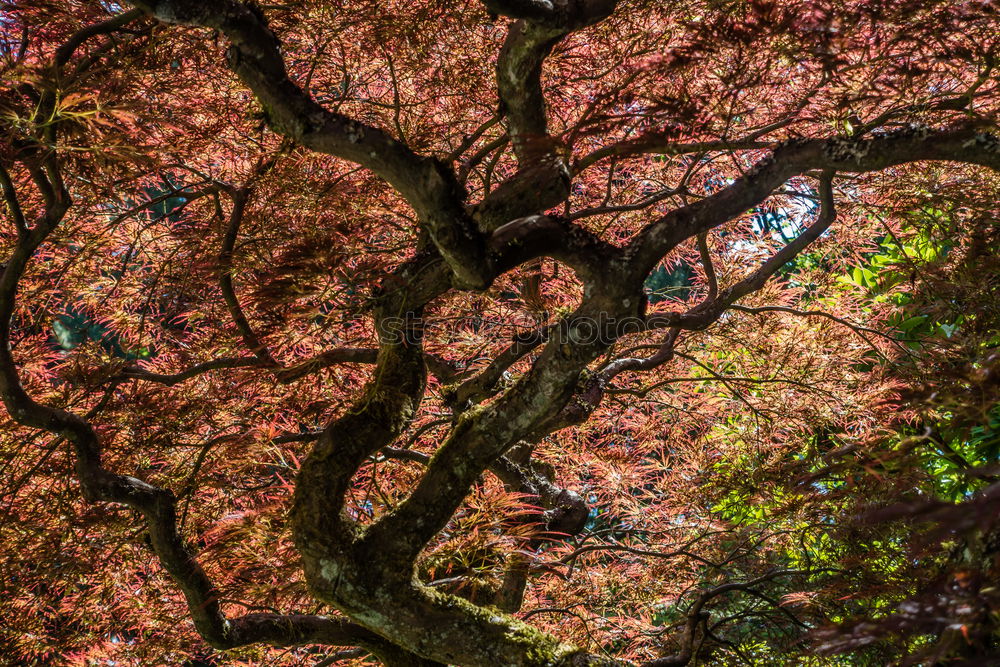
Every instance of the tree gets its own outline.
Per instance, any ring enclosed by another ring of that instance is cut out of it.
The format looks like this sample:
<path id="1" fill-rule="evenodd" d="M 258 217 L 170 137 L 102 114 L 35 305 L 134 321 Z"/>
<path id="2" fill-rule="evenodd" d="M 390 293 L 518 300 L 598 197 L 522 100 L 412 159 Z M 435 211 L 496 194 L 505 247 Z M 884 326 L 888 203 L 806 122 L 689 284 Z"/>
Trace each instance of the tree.
<path id="1" fill-rule="evenodd" d="M 941 637 L 948 628 L 901 625 L 891 609 L 922 592 L 918 573 L 943 566 L 936 556 L 907 557 L 907 531 L 849 519 L 873 500 L 890 519 L 934 491 L 942 460 L 989 430 L 997 396 L 984 388 L 943 411 L 919 392 L 959 369 L 978 369 L 973 388 L 996 385 L 995 273 L 972 274 L 996 245 L 997 7 L 985 2 L 654 2 L 503 0 L 463 3 L 244 3 L 237 0 L 139 0 L 127 12 L 115 3 L 20 1 L 4 4 L 1 182 L 6 206 L 0 284 L 0 393 L 5 404 L 4 576 L 10 598 L 0 644 L 11 660 L 303 663 L 376 657 L 387 665 L 684 665 L 706 659 L 751 662 L 814 652 L 802 634 L 823 627 L 828 650 L 876 650 L 895 657 L 931 642 L 943 652 L 971 650 Z M 897 619 L 885 632 L 851 626 L 864 641 L 838 643 L 838 626 L 859 615 Z M 955 278 L 957 297 L 936 302 L 920 272 Z M 938 422 L 936 459 L 908 459 Z M 979 657 L 994 649 L 996 630 L 986 621 L 974 647 Z M 926 217 L 950 224 L 943 248 Z M 946 304 L 970 304 L 958 320 Z M 971 298 L 985 279 L 994 290 Z"/>

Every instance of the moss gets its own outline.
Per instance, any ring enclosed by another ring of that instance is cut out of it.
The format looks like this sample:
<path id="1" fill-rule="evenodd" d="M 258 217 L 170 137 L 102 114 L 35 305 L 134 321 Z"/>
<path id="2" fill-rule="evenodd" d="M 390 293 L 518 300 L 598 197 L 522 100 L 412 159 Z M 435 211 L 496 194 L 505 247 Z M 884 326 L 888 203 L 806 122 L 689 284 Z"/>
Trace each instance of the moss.
<path id="1" fill-rule="evenodd" d="M 476 404 L 478 405 L 471 406 L 460 414 L 456 422 L 455 428 L 457 429 L 464 426 L 464 427 L 469 428 L 477 421 L 482 414 L 486 411 L 487 407 L 481 404 Z"/>

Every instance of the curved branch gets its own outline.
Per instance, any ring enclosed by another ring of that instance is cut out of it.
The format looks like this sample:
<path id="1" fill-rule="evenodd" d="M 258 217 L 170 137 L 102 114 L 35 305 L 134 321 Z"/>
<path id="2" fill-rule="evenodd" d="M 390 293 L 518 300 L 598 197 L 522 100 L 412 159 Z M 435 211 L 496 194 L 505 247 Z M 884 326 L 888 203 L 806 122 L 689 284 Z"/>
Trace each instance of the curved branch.
<path id="1" fill-rule="evenodd" d="M 84 496 L 89 500 L 120 503 L 141 512 L 147 526 L 150 545 L 164 568 L 172 577 L 184 595 L 196 629 L 209 643 L 218 648 L 231 648 L 249 643 L 264 642 L 288 645 L 313 641 L 380 646 L 383 642 L 365 629 L 341 619 L 312 616 L 253 615 L 229 620 L 221 609 L 219 593 L 178 532 L 174 493 L 135 478 L 111 472 L 102 467 L 100 440 L 89 422 L 75 414 L 37 403 L 25 391 L 21 384 L 11 350 L 11 321 L 19 282 L 35 250 L 66 213 L 70 204 L 68 196 L 45 212 L 30 234 L 17 244 L 0 280 L 0 394 L 8 412 L 18 424 L 45 430 L 64 437 L 71 442 L 76 454 L 76 469 Z"/>
<path id="2" fill-rule="evenodd" d="M 0 163 L 0 186 L 10 214 L 15 224 L 15 229 L 18 235 L 22 237 L 26 236 L 29 232 L 28 225 L 20 204 L 16 191 L 11 178 L 5 167 Z"/>
<path id="3" fill-rule="evenodd" d="M 497 82 L 502 108 L 507 117 L 514 151 L 523 166 L 553 152 L 554 144 L 548 135 L 545 103 L 541 83 L 542 64 L 554 46 L 571 32 L 597 23 L 611 15 L 617 4 L 617 0 L 585 0 L 579 3 L 566 0 L 488 0 L 484 3 L 497 13 L 520 19 L 511 25 L 497 62 Z"/>
<path id="4" fill-rule="evenodd" d="M 264 108 L 267 120 L 276 131 L 313 150 L 354 162 L 370 169 L 388 181 L 416 211 L 461 286 L 479 288 L 487 286 L 488 264 L 483 240 L 461 205 L 466 195 L 452 172 L 441 161 L 419 155 L 384 131 L 323 107 L 289 77 L 280 49 L 280 43 L 257 7 L 234 0 L 219 0 L 208 4 L 198 0 L 135 0 L 131 3 L 164 23 L 200 26 L 220 30 L 232 44 L 227 54 L 229 66 L 253 92 Z"/>
<path id="5" fill-rule="evenodd" d="M 682 648 L 679 653 L 643 663 L 640 667 L 683 667 L 689 663 L 694 656 L 694 650 L 698 628 L 703 626 L 709 617 L 704 611 L 705 605 L 714 598 L 729 592 L 750 590 L 755 586 L 783 576 L 788 576 L 805 573 L 800 570 L 785 569 L 773 571 L 751 580 L 743 582 L 730 582 L 716 586 L 701 593 L 692 605 L 687 614 L 687 619 L 681 643 Z"/>
<path id="6" fill-rule="evenodd" d="M 61 67 L 67 64 L 76 50 L 89 39 L 95 36 L 112 32 L 129 24 L 142 16 L 143 12 L 137 8 L 116 15 L 102 22 L 87 26 L 76 32 L 56 50 L 54 61 L 56 67 Z"/>
<path id="7" fill-rule="evenodd" d="M 235 292 L 232 270 L 234 248 L 250 193 L 248 187 L 232 191 L 232 208 L 218 257 L 219 285 L 231 317 L 249 351 L 266 366 L 278 365 L 264 343 L 260 339 L 250 324 Z"/>
<path id="8" fill-rule="evenodd" d="M 779 186 L 793 176 L 812 170 L 857 173 L 876 171 L 904 163 L 928 160 L 956 161 L 985 166 L 1000 171 L 1000 140 L 971 123 L 957 128 L 935 131 L 918 127 L 874 137 L 858 139 L 799 140 L 780 145 L 772 155 L 758 162 L 750 171 L 727 187 L 706 198 L 675 210 L 648 225 L 629 243 L 628 254 L 634 259 L 632 280 L 639 282 L 652 270 L 662 257 L 686 239 L 714 228 L 762 202 Z"/>
<path id="9" fill-rule="evenodd" d="M 547 340 L 551 327 L 545 327 L 516 336 L 510 345 L 498 355 L 480 372 L 457 385 L 444 388 L 442 392 L 447 402 L 458 410 L 463 410 L 472 404 L 481 402 L 493 394 L 495 388 L 509 368 Z"/>
<path id="10" fill-rule="evenodd" d="M 500 186 L 476 208 L 474 216 L 481 230 L 492 230 L 515 218 L 540 213 L 562 202 L 569 196 L 570 174 L 566 161 L 567 153 L 549 134 L 545 101 L 541 81 L 543 63 L 557 43 L 572 32 L 597 23 L 612 15 L 618 0 L 585 0 L 577 2 L 566 0 L 492 0 L 485 4 L 499 13 L 521 19 L 511 24 L 497 60 L 496 77 L 501 110 L 506 116 L 512 146 L 520 168 L 514 176 Z"/>

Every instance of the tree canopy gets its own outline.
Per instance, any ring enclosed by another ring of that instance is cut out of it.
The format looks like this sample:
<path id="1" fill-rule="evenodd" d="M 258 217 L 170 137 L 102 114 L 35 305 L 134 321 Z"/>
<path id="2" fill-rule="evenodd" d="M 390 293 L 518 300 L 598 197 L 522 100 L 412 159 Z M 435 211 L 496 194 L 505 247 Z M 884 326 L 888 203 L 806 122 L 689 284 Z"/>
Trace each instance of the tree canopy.
<path id="1" fill-rule="evenodd" d="M 1000 232 L 998 226 L 1000 6 L 989 0 L 509 0 L 255 3 L 238 0 L 9 0 L 0 5 L 0 397 L 0 504 L 0 657 L 13 664 L 677 666 L 701 664 L 980 664 L 1000 657 Z"/>

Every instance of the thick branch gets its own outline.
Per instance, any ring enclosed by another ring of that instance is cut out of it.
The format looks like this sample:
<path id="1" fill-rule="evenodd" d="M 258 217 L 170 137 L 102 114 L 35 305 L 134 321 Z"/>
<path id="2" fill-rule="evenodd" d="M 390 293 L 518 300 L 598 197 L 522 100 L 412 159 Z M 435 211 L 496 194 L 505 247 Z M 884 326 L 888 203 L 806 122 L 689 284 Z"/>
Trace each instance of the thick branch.
<path id="1" fill-rule="evenodd" d="M 875 171 L 909 162 L 928 160 L 958 161 L 985 166 L 1000 171 L 1000 143 L 995 136 L 984 132 L 973 124 L 953 129 L 932 131 L 919 128 L 859 140 L 841 139 L 796 141 L 779 146 L 772 155 L 759 162 L 748 173 L 720 191 L 704 199 L 673 211 L 647 226 L 631 243 L 626 254 L 631 264 L 632 279 L 638 283 L 652 270 L 662 257 L 686 239 L 716 227 L 762 202 L 778 187 L 792 176 L 816 169 L 855 173 Z"/>
<path id="2" fill-rule="evenodd" d="M 569 194 L 570 174 L 566 162 L 567 152 L 549 135 L 545 101 L 541 81 L 543 63 L 557 43 L 572 32 L 596 23 L 610 16 L 618 0 L 586 0 L 582 2 L 515 0 L 493 0 L 485 4 L 498 13 L 522 19 L 511 24 L 497 61 L 496 76 L 501 108 L 506 116 L 512 146 L 520 167 L 518 173 L 494 191 L 476 210 L 475 217 L 481 229 L 492 230 L 514 218 L 541 213 L 565 200 Z"/>
<path id="3" fill-rule="evenodd" d="M 175 580 L 185 597 L 197 631 L 216 648 L 229 648 L 250 643 L 263 642 L 287 645 L 319 641 L 340 644 L 381 646 L 381 640 L 363 628 L 341 619 L 311 616 L 252 615 L 232 620 L 227 619 L 220 606 L 218 592 L 178 533 L 174 497 L 172 493 L 135 478 L 110 472 L 102 467 L 99 438 L 91 425 L 80 416 L 35 402 L 23 389 L 11 351 L 10 325 L 19 281 L 33 252 L 64 215 L 69 206 L 68 198 L 47 210 L 29 235 L 16 246 L 0 280 L 0 395 L 11 417 L 20 425 L 42 429 L 67 438 L 73 445 L 76 455 L 76 469 L 84 495 L 88 500 L 121 503 L 143 514 L 148 530 L 149 542 L 164 568 Z"/>
<path id="4" fill-rule="evenodd" d="M 502 107 L 506 113 L 515 154 L 523 166 L 552 151 L 553 145 L 548 135 L 545 104 L 541 83 L 542 64 L 554 46 L 569 33 L 594 24 L 610 16 L 617 4 L 617 0 L 586 0 L 582 2 L 571 2 L 567 0 L 490 0 L 485 3 L 497 13 L 521 19 L 511 25 L 497 62 L 497 81 Z"/>
<path id="5" fill-rule="evenodd" d="M 475 230 L 462 205 L 465 194 L 452 173 L 444 164 L 432 158 L 420 156 L 382 130 L 324 108 L 289 78 L 280 50 L 280 44 L 257 7 L 232 0 L 205 3 L 200 0 L 137 0 L 133 4 L 165 23 L 207 27 L 221 31 L 232 43 L 227 55 L 230 67 L 253 92 L 264 108 L 267 119 L 273 128 L 287 137 L 313 150 L 345 159 L 367 167 L 385 179 L 413 206 L 461 286 L 481 288 L 489 285 L 485 277 L 488 270 L 483 239 Z"/>

